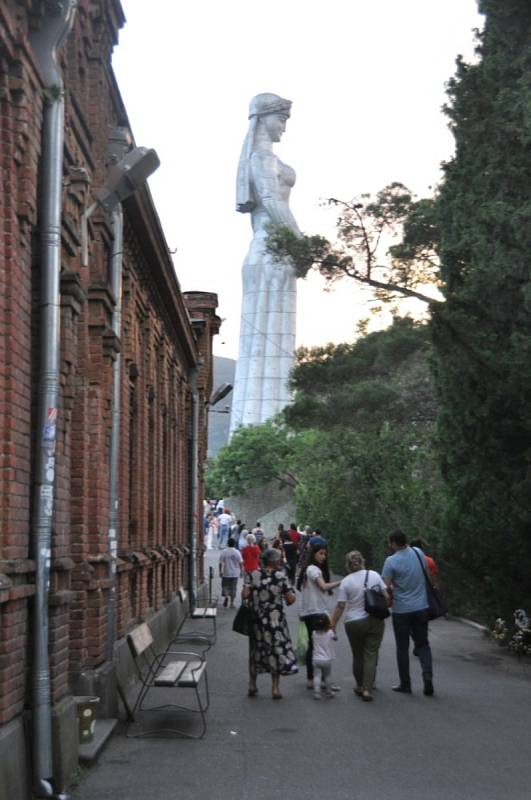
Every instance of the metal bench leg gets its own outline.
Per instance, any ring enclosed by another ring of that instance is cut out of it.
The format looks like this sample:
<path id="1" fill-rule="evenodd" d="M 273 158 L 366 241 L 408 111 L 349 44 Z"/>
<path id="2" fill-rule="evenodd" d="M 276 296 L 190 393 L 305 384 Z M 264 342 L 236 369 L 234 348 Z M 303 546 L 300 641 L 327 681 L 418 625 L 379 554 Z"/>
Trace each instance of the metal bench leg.
<path id="1" fill-rule="evenodd" d="M 182 710 L 191 713 L 199 714 L 201 719 L 201 730 L 196 734 L 177 728 L 164 728 L 149 730 L 141 730 L 136 733 L 131 733 L 129 724 L 126 734 L 127 738 L 147 738 L 154 736 L 173 734 L 186 738 L 195 739 L 201 739 L 205 736 L 207 729 L 207 722 L 206 713 L 210 704 L 210 697 L 208 679 L 208 675 L 205 669 L 204 674 L 204 700 L 201 696 L 201 689 L 200 685 L 201 681 L 193 687 L 195 693 L 197 704 L 197 708 L 192 708 L 175 704 L 168 704 L 151 708 L 142 709 L 141 706 L 150 688 L 158 688 L 150 685 L 144 686 L 139 697 L 142 701 L 136 703 L 133 712 L 138 711 L 147 714 L 153 711 L 166 711 L 170 713 L 175 710 Z M 133 721 L 140 725 L 134 717 Z"/>

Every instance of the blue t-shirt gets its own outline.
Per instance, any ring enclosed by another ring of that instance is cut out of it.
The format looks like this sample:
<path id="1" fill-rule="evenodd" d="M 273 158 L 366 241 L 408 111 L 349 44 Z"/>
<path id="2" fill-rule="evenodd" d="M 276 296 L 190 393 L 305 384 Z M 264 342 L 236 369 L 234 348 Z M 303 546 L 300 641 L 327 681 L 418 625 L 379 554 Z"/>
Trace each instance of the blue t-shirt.
<path id="1" fill-rule="evenodd" d="M 393 585 L 393 602 L 392 609 L 393 613 L 407 613 L 424 610 L 428 607 L 425 578 L 420 562 L 414 551 L 419 554 L 427 568 L 423 552 L 417 548 L 406 547 L 405 549 L 399 550 L 385 560 L 382 571 L 382 578 L 391 580 Z"/>

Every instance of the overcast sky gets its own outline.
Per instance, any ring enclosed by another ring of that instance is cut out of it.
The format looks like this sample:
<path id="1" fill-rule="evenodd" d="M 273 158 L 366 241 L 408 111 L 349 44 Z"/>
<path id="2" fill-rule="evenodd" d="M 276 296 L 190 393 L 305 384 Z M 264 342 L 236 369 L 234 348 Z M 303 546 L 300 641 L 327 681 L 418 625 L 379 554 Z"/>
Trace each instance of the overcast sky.
<path id="1" fill-rule="evenodd" d="M 297 171 L 297 183 L 292 192 L 291 207 L 302 231 L 333 236 L 333 215 L 319 206 L 320 199 L 332 196 L 347 200 L 359 193 L 379 190 L 392 181 L 400 180 L 421 196 L 427 194 L 440 178 L 440 162 L 452 155 L 453 141 L 442 111 L 446 81 L 454 74 L 456 55 L 474 58 L 474 29 L 483 25 L 474 0 L 270 0 L 266 3 L 249 0 L 121 0 L 127 20 L 112 60 L 137 144 L 156 148 L 162 165 L 149 182 L 175 266 L 181 289 L 213 291 L 219 295 L 219 314 L 225 320 L 215 345 L 215 354 L 236 358 L 238 344 L 241 267 L 251 238 L 250 217 L 235 212 L 235 176 L 240 150 L 247 128 L 248 103 L 254 95 L 268 90 L 293 100 L 291 120 L 276 153 Z M 353 339 L 356 321 L 368 315 L 368 295 L 343 281 L 331 293 L 324 293 L 319 276 L 298 282 L 298 345 L 309 345 Z"/>

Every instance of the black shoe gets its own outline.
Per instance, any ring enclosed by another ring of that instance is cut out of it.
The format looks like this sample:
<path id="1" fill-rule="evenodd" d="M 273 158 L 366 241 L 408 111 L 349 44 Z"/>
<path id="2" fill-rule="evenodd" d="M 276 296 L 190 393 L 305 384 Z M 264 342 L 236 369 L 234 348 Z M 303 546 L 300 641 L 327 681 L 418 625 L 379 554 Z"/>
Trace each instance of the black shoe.
<path id="1" fill-rule="evenodd" d="M 399 693 L 410 694 L 411 694 L 411 687 L 406 685 L 399 684 L 397 685 L 392 687 L 392 690 Z"/>
<path id="2" fill-rule="evenodd" d="M 424 688 L 423 692 L 425 696 L 433 696 L 434 694 L 434 690 L 433 683 L 431 679 L 424 679 Z"/>
<path id="3" fill-rule="evenodd" d="M 223 602 L 223 606 L 226 607 L 227 607 L 228 603 L 228 598 L 226 597 Z"/>

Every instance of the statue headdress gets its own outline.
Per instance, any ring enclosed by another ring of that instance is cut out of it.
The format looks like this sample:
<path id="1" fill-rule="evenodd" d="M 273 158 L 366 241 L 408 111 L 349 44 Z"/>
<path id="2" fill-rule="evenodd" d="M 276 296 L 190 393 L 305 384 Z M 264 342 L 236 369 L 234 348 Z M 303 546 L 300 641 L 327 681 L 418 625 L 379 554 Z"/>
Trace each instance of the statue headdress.
<path id="1" fill-rule="evenodd" d="M 243 144 L 238 166 L 237 177 L 237 186 L 236 209 L 242 213 L 251 213 L 256 204 L 253 197 L 250 179 L 250 159 L 253 151 L 255 135 L 258 119 L 262 116 L 270 114 L 283 114 L 289 117 L 292 102 L 275 94 L 269 93 L 262 93 L 252 99 L 249 109 L 249 128 Z"/>

